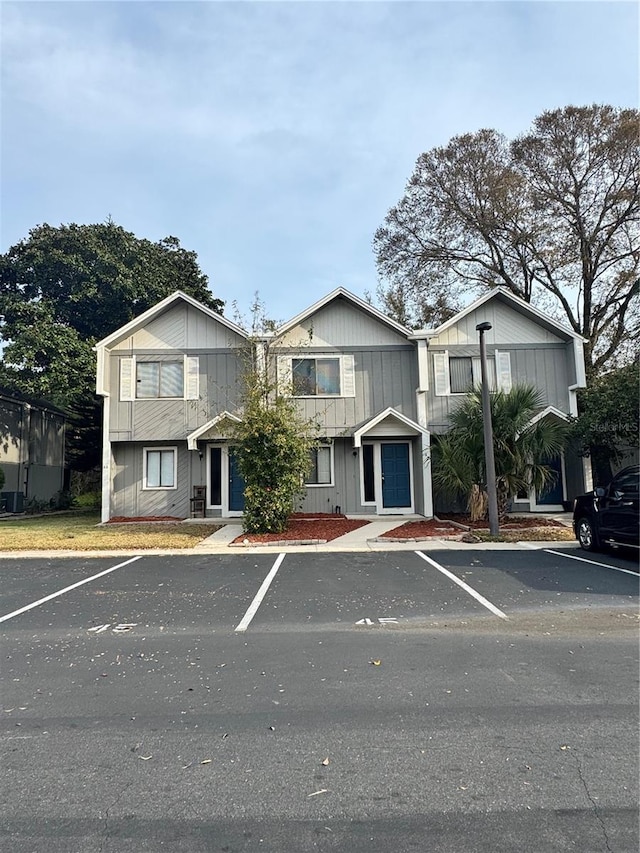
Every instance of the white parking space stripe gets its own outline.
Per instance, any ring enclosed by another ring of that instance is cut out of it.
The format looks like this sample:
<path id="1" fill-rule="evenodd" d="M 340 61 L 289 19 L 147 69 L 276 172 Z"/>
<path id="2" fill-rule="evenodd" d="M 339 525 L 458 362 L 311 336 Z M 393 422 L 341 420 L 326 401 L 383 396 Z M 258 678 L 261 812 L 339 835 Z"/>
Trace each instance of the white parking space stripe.
<path id="1" fill-rule="evenodd" d="M 549 549 L 543 549 L 548 553 L 587 563 L 592 565 L 604 567 L 620 572 L 629 574 L 638 577 L 638 572 L 636 572 L 612 565 L 592 560 L 586 558 Z"/>
<path id="2" fill-rule="evenodd" d="M 466 583 L 428 556 L 419 551 L 415 551 L 416 554 L 434 567 L 463 589 L 485 607 L 493 613 L 503 619 L 508 620 L 508 616 Z"/>
<path id="3" fill-rule="evenodd" d="M 0 617 L 0 623 L 4 622 L 41 605 L 70 591 L 106 575 L 124 566 L 141 559 L 141 554 L 119 564 L 64 588 L 41 599 L 23 607 L 4 616 Z"/>
<path id="4" fill-rule="evenodd" d="M 235 632 L 245 632 L 254 617 L 272 582 L 285 556 L 285 553 L 280 553 L 273 566 L 264 580 L 252 602 L 239 624 L 235 629 Z"/>

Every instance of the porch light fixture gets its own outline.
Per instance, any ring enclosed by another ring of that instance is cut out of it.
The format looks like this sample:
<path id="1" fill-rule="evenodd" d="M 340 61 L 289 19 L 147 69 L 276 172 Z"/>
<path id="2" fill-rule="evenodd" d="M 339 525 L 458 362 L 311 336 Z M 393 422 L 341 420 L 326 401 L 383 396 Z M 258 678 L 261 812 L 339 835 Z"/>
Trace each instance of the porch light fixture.
<path id="1" fill-rule="evenodd" d="M 482 404 L 485 461 L 487 485 L 490 534 L 494 536 L 499 536 L 499 529 L 495 465 L 492 421 L 490 405 L 490 396 L 488 380 L 486 345 L 484 333 L 492 328 L 491 324 L 485 321 L 476 325 L 476 329 L 479 333 L 481 376 Z"/>

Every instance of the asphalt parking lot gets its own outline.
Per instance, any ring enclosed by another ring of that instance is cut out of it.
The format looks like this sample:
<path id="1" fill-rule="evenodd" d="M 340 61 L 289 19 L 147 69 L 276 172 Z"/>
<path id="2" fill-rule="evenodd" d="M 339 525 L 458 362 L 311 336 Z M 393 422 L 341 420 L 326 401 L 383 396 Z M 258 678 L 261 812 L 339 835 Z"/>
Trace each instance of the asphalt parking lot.
<path id="1" fill-rule="evenodd" d="M 364 553 L 214 554 L 120 558 L 3 558 L 0 618 L 4 803 L 1 807 L 0 846 L 18 853 L 147 850 L 293 851 L 322 850 L 634 851 L 638 849 L 638 576 L 633 560 L 623 554 L 587 555 L 573 548 L 532 548 L 528 550 L 430 550 Z"/>

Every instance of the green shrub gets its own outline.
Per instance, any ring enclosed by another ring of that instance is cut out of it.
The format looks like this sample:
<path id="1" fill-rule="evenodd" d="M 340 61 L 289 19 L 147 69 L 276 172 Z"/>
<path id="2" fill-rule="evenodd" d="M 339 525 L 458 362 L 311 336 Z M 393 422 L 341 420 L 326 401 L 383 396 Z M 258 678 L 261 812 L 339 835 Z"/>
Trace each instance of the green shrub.
<path id="1" fill-rule="evenodd" d="M 81 494 L 73 498 L 73 506 L 76 507 L 86 509 L 100 509 L 102 497 L 100 491 L 94 491 Z"/>

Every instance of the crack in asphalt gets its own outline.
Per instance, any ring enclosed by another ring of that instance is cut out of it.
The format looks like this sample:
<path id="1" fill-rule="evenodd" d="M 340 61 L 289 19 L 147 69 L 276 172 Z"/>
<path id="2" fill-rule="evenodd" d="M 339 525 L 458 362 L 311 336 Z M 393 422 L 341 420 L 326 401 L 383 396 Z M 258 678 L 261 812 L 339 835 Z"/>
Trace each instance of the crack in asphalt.
<path id="1" fill-rule="evenodd" d="M 609 840 L 605 824 L 600 814 L 597 803 L 591 795 L 585 779 L 584 778 L 579 758 L 574 756 L 579 777 L 581 781 L 588 799 L 592 805 L 594 814 L 601 827 L 606 849 L 609 853 L 613 853 Z"/>
<path id="2" fill-rule="evenodd" d="M 103 838 L 100 844 L 99 853 L 103 853 L 105 843 L 107 842 L 110 836 L 110 832 L 108 827 L 110 816 L 110 810 L 115 807 L 127 791 L 133 784 L 133 782 L 129 782 L 118 794 L 114 801 L 105 809 Z"/>

